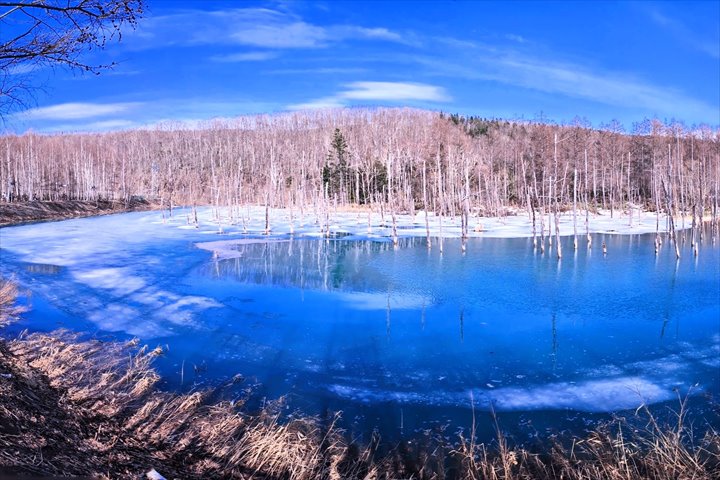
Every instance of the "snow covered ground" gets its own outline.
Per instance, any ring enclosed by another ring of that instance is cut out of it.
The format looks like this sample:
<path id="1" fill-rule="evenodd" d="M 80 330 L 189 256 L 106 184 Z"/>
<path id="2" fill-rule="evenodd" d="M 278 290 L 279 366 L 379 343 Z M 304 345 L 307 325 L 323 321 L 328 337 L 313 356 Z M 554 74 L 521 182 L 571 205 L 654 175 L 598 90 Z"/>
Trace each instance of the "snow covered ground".
<path id="1" fill-rule="evenodd" d="M 327 224 L 330 237 L 343 237 L 348 240 L 357 239 L 375 239 L 379 241 L 391 241 L 393 235 L 392 218 L 389 214 L 365 211 L 330 211 L 328 219 L 322 212 L 305 212 L 303 216 L 298 210 L 280 209 L 269 209 L 269 232 L 266 232 L 265 208 L 261 206 L 243 207 L 232 219 L 228 208 L 213 209 L 208 207 L 198 209 L 198 224 L 194 224 L 194 216 L 186 209 L 170 218 L 164 218 L 163 222 L 181 229 L 196 229 L 211 234 L 221 233 L 231 236 L 243 234 L 258 237 L 197 243 L 199 247 L 213 252 L 225 258 L 233 255 L 237 245 L 281 239 L 291 235 L 309 238 L 320 238 L 325 237 Z M 559 227 L 561 237 L 572 235 L 576 231 L 579 237 L 588 233 L 621 234 L 641 234 L 667 231 L 667 215 L 634 209 L 630 212 L 600 210 L 587 216 L 584 211 L 578 211 L 575 218 L 572 211 L 561 213 Z M 421 211 L 413 215 L 399 214 L 395 217 L 397 238 L 426 237 L 429 229 L 430 237 L 457 238 L 462 237 L 461 217 L 438 217 L 431 213 L 427 215 L 427 228 L 425 212 Z M 470 217 L 468 236 L 480 238 L 525 238 L 534 236 L 532 218 L 523 210 L 514 215 L 503 217 Z M 545 235 L 555 235 L 555 220 L 546 214 L 543 219 Z M 540 237 L 541 219 L 539 214 L 536 218 L 536 235 Z M 682 220 L 676 220 L 677 228 L 683 227 Z M 688 218 L 683 226 L 689 228 L 691 224 Z"/>
<path id="2" fill-rule="evenodd" d="M 655 232 L 658 221 L 661 232 L 666 229 L 666 215 L 634 209 L 631 213 L 605 210 L 600 210 L 588 216 L 590 233 L 638 234 Z M 329 214 L 330 233 L 376 237 L 390 236 L 392 232 L 392 217 L 387 213 L 383 216 L 376 212 L 331 210 Z M 469 236 L 493 238 L 532 237 L 532 218 L 524 211 L 519 211 L 514 215 L 503 217 L 471 217 Z M 292 233 L 321 236 L 326 221 L 323 212 L 306 212 L 302 216 L 298 210 L 280 209 L 269 209 L 270 234 L 277 235 Z M 231 219 L 227 208 L 219 208 L 220 224 L 226 232 L 243 232 L 242 217 L 246 218 L 245 225 L 247 233 L 265 233 L 265 208 L 261 206 L 243 207 L 235 220 L 236 225 L 230 227 Z M 440 218 L 429 212 L 428 219 L 431 237 L 457 238 L 461 237 L 461 220 L 459 216 Z M 414 215 L 396 214 L 396 223 L 399 237 L 426 236 L 425 213 L 420 211 Z M 586 232 L 585 212 L 578 210 L 575 222 L 571 211 L 560 213 L 560 235 L 572 235 L 574 222 L 580 235 Z M 198 210 L 198 219 L 201 226 L 219 226 L 215 209 L 205 207 Z M 187 223 L 193 218 L 183 209 L 183 214 L 174 216 L 170 224 Z M 554 235 L 554 220 L 545 214 L 544 222 L 547 233 L 551 221 Z M 537 234 L 540 235 L 540 218 L 539 213 L 536 219 Z M 681 220 L 676 220 L 677 226 L 681 227 Z M 686 227 L 690 226 L 688 219 Z"/>

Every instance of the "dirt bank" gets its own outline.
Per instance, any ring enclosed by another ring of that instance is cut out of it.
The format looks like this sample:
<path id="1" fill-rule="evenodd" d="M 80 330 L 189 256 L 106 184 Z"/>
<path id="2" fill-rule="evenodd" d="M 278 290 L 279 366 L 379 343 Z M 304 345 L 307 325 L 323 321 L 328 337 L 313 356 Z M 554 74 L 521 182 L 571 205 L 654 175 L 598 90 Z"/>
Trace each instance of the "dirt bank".
<path id="1" fill-rule="evenodd" d="M 0 202 L 0 226 L 6 226 L 40 221 L 57 220 L 123 212 L 148 210 L 156 208 L 155 204 L 141 198 L 134 198 L 127 202 L 114 200 L 82 201 L 78 200 L 52 201 Z"/>

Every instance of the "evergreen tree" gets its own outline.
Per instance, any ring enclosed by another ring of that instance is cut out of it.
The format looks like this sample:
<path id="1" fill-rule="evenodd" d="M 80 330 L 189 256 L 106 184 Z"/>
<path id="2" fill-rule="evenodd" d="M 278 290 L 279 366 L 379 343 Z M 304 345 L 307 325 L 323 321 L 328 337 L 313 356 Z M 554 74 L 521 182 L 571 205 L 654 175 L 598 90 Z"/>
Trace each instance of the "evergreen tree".
<path id="1" fill-rule="evenodd" d="M 339 195 L 343 201 L 347 200 L 347 194 L 353 173 L 348 165 L 347 158 L 349 155 L 347 142 L 338 127 L 334 132 L 327 158 L 326 163 L 323 169 L 323 182 L 327 187 L 328 195 L 332 196 Z M 350 198 L 351 202 L 354 199 Z"/>

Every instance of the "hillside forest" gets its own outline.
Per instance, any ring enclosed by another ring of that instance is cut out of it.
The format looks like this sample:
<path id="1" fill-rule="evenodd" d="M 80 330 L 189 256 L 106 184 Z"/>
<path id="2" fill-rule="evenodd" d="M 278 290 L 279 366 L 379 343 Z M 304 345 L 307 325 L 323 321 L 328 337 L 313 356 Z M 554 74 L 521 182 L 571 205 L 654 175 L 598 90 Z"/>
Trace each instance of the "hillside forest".
<path id="1" fill-rule="evenodd" d="M 242 206 L 251 204 L 287 208 L 302 214 L 360 205 L 375 211 L 415 214 L 419 209 L 466 220 L 471 216 L 502 216 L 511 211 L 526 210 L 529 216 L 557 214 L 568 209 L 623 211 L 634 208 L 662 212 L 694 220 L 709 215 L 716 220 L 720 187 L 720 131 L 709 127 L 689 128 L 682 124 L 648 120 L 635 124 L 628 133 L 617 120 L 593 129 L 580 118 L 568 125 L 491 120 L 410 109 L 347 109 L 329 111 L 242 117 L 207 122 L 201 125 L 165 124 L 151 128 L 101 133 L 4 135 L 0 140 L 0 197 L 3 202 L 82 200 L 129 200 L 141 197 L 168 207 L 204 205 L 227 206 L 231 220 L 241 215 Z"/>

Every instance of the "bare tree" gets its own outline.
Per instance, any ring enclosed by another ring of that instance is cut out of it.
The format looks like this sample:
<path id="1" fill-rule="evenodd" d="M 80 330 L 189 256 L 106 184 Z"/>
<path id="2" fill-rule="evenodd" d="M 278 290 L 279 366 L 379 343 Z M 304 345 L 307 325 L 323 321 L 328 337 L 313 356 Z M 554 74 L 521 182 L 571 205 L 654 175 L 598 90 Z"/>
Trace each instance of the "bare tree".
<path id="1" fill-rule="evenodd" d="M 65 67 L 95 74 L 112 67 L 114 63 L 103 64 L 91 63 L 84 54 L 92 50 L 104 48 L 108 41 L 119 40 L 126 26 L 135 27 L 144 10 L 144 0 L 38 0 L 0 1 L 0 115 L 25 104 L 29 93 L 38 86 L 26 75 L 39 67 Z"/>
<path id="2" fill-rule="evenodd" d="M 428 238 L 433 226 L 446 230 L 460 214 L 464 237 L 468 235 L 470 216 L 500 215 L 527 206 L 540 252 L 559 243 L 558 227 L 565 211 L 573 210 L 573 233 L 579 233 L 575 216 L 583 214 L 590 248 L 589 217 L 604 205 L 624 212 L 631 201 L 658 211 L 657 233 L 674 230 L 668 225 L 661 229 L 660 214 L 682 215 L 681 197 L 688 213 L 694 212 L 696 228 L 704 215 L 712 216 L 717 226 L 720 177 L 720 131 L 707 127 L 702 130 L 641 130 L 629 134 L 577 125 L 569 126 L 513 122 L 462 123 L 433 112 L 404 109 L 353 110 L 296 113 L 209 122 L 192 129 L 171 123 L 152 130 L 64 135 L 10 135 L 0 138 L 0 201 L 117 200 L 127 201 L 138 195 L 167 205 L 213 205 L 219 217 L 220 208 L 232 207 L 228 220 L 247 224 L 250 204 L 266 206 L 268 231 L 278 207 L 290 208 L 301 224 L 314 208 L 316 220 L 328 233 L 333 210 L 350 207 L 367 214 L 369 231 L 373 229 L 372 212 L 378 212 L 390 224 L 392 215 L 413 213 L 420 205 L 427 213 L 425 227 Z M 328 150 L 338 131 L 342 133 L 342 165 L 335 149 Z M 699 232 L 692 247 L 702 240 Z"/>

